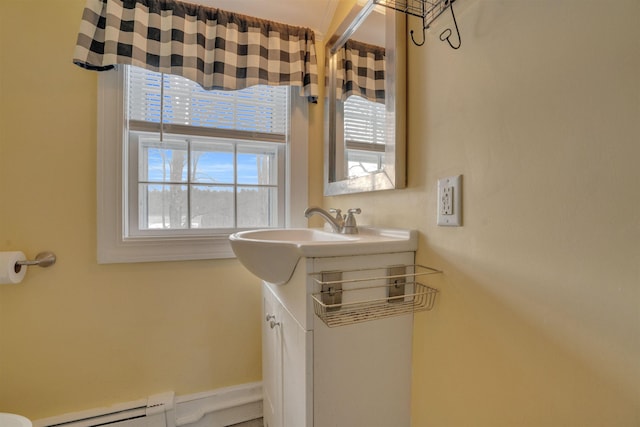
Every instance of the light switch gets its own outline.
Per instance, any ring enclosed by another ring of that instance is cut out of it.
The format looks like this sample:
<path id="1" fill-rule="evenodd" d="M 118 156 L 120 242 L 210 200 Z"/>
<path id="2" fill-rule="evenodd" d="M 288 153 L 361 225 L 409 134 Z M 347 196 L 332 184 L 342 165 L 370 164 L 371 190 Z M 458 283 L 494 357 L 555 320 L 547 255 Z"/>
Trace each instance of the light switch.
<path id="1" fill-rule="evenodd" d="M 438 180 L 437 220 L 437 224 L 441 226 L 462 226 L 461 185 L 462 176 L 459 175 L 451 177 L 443 178 Z"/>

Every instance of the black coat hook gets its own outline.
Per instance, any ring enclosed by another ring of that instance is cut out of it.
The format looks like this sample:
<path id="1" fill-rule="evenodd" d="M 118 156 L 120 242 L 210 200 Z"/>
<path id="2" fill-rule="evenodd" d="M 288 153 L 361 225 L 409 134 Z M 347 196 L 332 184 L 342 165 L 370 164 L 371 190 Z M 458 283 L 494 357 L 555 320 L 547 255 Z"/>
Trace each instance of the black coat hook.
<path id="1" fill-rule="evenodd" d="M 422 42 L 418 43 L 418 41 L 417 43 L 414 37 L 414 31 L 412 30 L 410 30 L 410 35 L 413 43 L 417 46 L 421 46 L 425 43 L 426 39 L 426 27 L 423 27 L 423 35 Z"/>
<path id="2" fill-rule="evenodd" d="M 452 31 L 449 27 L 440 33 L 440 41 L 447 41 L 451 48 L 455 49 L 459 49 L 461 45 L 461 38 L 458 26 L 453 7 L 453 0 L 445 0 L 445 7 L 448 5 L 451 10 L 451 12 L 456 31 L 457 35 L 458 41 L 457 45 L 453 45 L 450 38 L 452 34 Z"/>
<path id="3" fill-rule="evenodd" d="M 449 7 L 450 8 L 457 35 L 457 44 L 452 43 L 451 38 L 453 32 L 449 27 L 440 33 L 440 41 L 447 41 L 451 48 L 455 49 L 459 49 L 461 45 L 461 38 L 459 29 L 452 4 L 456 0 L 441 0 L 438 6 L 435 6 L 427 11 L 422 15 L 423 23 L 422 33 L 423 37 L 421 42 L 416 41 L 413 30 L 410 31 L 411 39 L 416 46 L 423 46 L 426 40 L 426 31 L 432 22 Z M 424 2 L 426 0 L 420 0 Z M 436 10 L 436 7 L 440 8 Z"/>

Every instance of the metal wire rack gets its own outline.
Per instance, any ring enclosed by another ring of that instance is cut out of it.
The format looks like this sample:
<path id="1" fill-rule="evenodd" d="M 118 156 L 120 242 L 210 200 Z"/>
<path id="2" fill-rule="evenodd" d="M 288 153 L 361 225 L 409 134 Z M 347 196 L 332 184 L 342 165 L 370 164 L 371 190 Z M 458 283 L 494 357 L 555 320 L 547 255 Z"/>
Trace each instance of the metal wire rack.
<path id="1" fill-rule="evenodd" d="M 312 294 L 315 314 L 329 327 L 341 326 L 422 311 L 427 311 L 433 308 L 438 290 L 415 281 L 417 276 L 441 273 L 442 271 L 419 265 L 402 265 L 386 267 L 387 274 L 382 276 L 367 274 L 377 269 L 349 270 L 334 272 L 320 273 L 321 277 L 329 277 L 330 281 L 314 278 L 323 290 L 317 293 Z M 348 273 L 352 278 L 347 280 L 335 279 L 341 277 L 343 273 Z M 359 284 L 355 288 L 343 289 L 343 285 L 349 286 L 351 284 Z"/>
<path id="2" fill-rule="evenodd" d="M 424 45 L 426 38 L 426 31 L 434 20 L 438 18 L 447 8 L 451 9 L 453 19 L 458 37 L 458 41 L 457 45 L 451 42 L 450 37 L 453 32 L 449 29 L 445 29 L 440 35 L 441 41 L 447 41 L 453 49 L 458 49 L 461 44 L 461 40 L 459 31 L 452 5 L 456 0 L 372 0 L 376 4 L 408 14 L 422 19 L 423 25 L 423 37 L 421 42 L 417 42 L 413 35 L 414 31 L 410 32 L 412 41 L 419 46 Z"/>
<path id="3" fill-rule="evenodd" d="M 428 15 L 432 15 L 437 12 L 441 13 L 445 10 L 447 1 L 443 0 L 374 0 L 375 3 L 386 7 L 400 11 L 404 13 L 422 18 Z"/>

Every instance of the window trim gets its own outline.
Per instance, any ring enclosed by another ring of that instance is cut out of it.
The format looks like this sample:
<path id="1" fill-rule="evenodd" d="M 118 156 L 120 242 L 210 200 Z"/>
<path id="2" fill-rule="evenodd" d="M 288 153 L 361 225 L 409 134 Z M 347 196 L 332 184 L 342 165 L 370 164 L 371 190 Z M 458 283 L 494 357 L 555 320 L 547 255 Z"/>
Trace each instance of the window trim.
<path id="1" fill-rule="evenodd" d="M 228 240 L 228 233 L 212 236 L 146 237 L 125 237 L 124 218 L 128 215 L 122 198 L 127 196 L 124 184 L 124 157 L 123 142 L 127 132 L 124 121 L 124 77 L 123 66 L 117 69 L 98 73 L 97 144 L 97 258 L 99 264 L 235 258 Z M 302 214 L 307 205 L 308 195 L 308 107 L 306 98 L 297 94 L 297 88 L 292 88 L 291 99 L 290 142 L 287 146 L 286 166 L 285 170 L 287 185 L 285 197 L 285 227 L 306 227 L 306 220 Z"/>

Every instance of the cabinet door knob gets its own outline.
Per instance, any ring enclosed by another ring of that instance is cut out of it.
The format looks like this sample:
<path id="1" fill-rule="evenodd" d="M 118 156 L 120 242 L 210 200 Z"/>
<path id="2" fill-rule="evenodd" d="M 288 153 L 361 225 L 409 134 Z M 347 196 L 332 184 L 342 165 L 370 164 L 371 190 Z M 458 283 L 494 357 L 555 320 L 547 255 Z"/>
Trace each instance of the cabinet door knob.
<path id="1" fill-rule="evenodd" d="M 267 314 L 266 317 L 266 321 L 269 322 L 269 325 L 271 329 L 273 329 L 277 326 L 280 326 L 280 322 L 276 322 L 276 317 L 275 315 Z"/>

